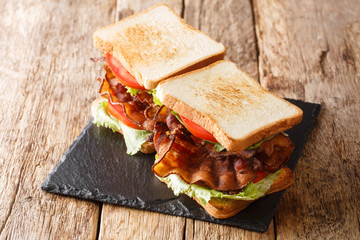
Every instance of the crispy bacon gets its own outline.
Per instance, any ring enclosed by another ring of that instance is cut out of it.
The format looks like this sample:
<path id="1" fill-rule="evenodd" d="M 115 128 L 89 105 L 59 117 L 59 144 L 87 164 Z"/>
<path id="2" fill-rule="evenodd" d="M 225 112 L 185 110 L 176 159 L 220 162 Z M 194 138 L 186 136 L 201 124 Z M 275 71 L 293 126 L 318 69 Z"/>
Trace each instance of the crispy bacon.
<path id="1" fill-rule="evenodd" d="M 190 184 L 197 184 L 209 187 L 218 191 L 235 193 L 240 191 L 256 177 L 256 171 L 267 171 L 274 172 L 284 165 L 289 158 L 294 148 L 294 146 L 290 139 L 280 134 L 270 140 L 263 142 L 257 149 L 234 152 L 227 151 L 217 152 L 213 149 L 214 145 L 192 135 L 186 129 L 171 112 L 167 107 L 154 104 L 152 95 L 144 91 L 139 91 L 137 95 L 133 96 L 127 92 L 127 89 L 115 77 L 108 66 L 104 66 L 106 72 L 105 77 L 102 81 L 99 93 L 103 96 L 108 98 L 114 104 L 122 105 L 125 114 L 129 120 L 146 130 L 154 132 L 146 141 L 153 141 L 159 157 L 155 162 L 152 168 L 153 172 L 160 177 L 165 177 L 171 174 L 177 174 L 186 182 Z"/>
<path id="2" fill-rule="evenodd" d="M 132 122 L 140 127 L 145 130 L 152 131 L 154 130 L 154 125 L 157 121 L 161 121 L 165 122 L 168 114 L 167 108 L 158 106 L 154 103 L 152 95 L 144 91 L 139 91 L 137 95 L 133 96 L 129 93 L 128 93 L 126 88 L 120 81 L 116 79 L 111 70 L 106 64 L 104 68 L 106 72 L 105 76 L 102 80 L 99 92 L 100 95 L 109 99 L 112 104 L 122 106 L 126 117 Z"/>
<path id="3" fill-rule="evenodd" d="M 166 120 L 167 127 L 169 128 L 171 134 L 174 135 L 183 133 L 185 130 L 185 129 L 184 125 L 180 123 L 176 116 L 170 113 L 170 114 L 167 115 Z"/>
<path id="4" fill-rule="evenodd" d="M 194 141 L 194 137 L 178 133 L 173 136 L 165 124 L 156 124 L 154 138 L 154 144 L 159 156 L 152 168 L 153 172 L 160 177 L 166 177 L 171 174 L 177 174 L 186 182 L 190 184 L 197 184 L 207 186 L 213 189 L 224 192 L 239 192 L 257 176 L 256 171 L 261 170 L 265 170 L 273 172 L 280 168 L 289 157 L 293 149 L 293 145 L 290 139 L 281 134 L 266 142 L 263 147 L 253 150 L 246 150 L 238 152 L 222 151 L 224 152 L 216 152 L 213 148 L 213 144 L 209 143 L 205 144 L 199 144 L 200 142 Z M 278 161 L 275 159 L 280 156 Z"/>
<path id="5" fill-rule="evenodd" d="M 154 144 L 159 156 L 152 169 L 157 176 L 166 177 L 171 174 L 178 174 L 186 183 L 204 185 L 216 190 L 223 191 L 238 190 L 243 188 L 256 177 L 256 172 L 252 168 L 248 161 L 239 154 L 235 153 L 231 154 L 220 154 L 215 151 L 212 144 L 200 145 L 196 145 L 192 138 L 183 134 L 171 135 L 163 125 L 160 128 L 158 123 L 154 135 Z"/>
<path id="6" fill-rule="evenodd" d="M 256 150 L 255 158 L 260 160 L 262 164 L 263 170 L 271 171 L 273 172 L 277 170 L 284 165 L 289 158 L 290 158 L 291 154 L 294 149 L 294 145 L 290 139 L 282 134 L 275 135 L 275 137 L 268 141 L 264 141 Z"/>

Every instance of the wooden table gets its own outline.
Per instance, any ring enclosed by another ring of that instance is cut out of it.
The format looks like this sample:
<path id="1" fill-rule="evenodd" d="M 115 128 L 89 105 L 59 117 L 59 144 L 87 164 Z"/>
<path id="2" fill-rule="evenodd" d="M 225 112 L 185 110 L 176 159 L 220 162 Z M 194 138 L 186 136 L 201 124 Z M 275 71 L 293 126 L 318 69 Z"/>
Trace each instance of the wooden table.
<path id="1" fill-rule="evenodd" d="M 161 1 L 119 0 L 94 1 L 8 0 L 0 3 L 0 80 L 1 91 L 0 122 L 0 239 L 121 239 L 125 238 L 142 239 L 227 239 L 231 238 L 272 239 L 360 239 L 360 182 L 359 178 L 360 140 L 360 2 L 356 0 L 287 1 L 243 0 L 211 1 L 173 0 L 165 1 L 191 25 L 209 34 L 227 47 L 227 58 L 234 61 L 264 86 L 279 95 L 323 104 L 316 128 L 312 133 L 297 166 L 295 183 L 286 191 L 268 231 L 262 234 L 235 228 L 156 213 L 85 201 L 49 194 L 40 190 L 41 183 L 90 118 L 90 104 L 96 96 L 98 84 L 95 80 L 101 73 L 101 64 L 93 64 L 88 58 L 101 55 L 92 44 L 92 34 L 96 29 L 149 7 Z"/>

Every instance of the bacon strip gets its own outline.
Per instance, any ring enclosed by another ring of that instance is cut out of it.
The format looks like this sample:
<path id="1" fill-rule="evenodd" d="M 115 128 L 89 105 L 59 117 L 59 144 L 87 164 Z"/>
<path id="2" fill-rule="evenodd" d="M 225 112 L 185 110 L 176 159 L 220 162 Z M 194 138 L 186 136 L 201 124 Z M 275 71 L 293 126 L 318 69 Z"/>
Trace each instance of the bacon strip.
<path id="1" fill-rule="evenodd" d="M 161 108 L 154 103 L 152 95 L 144 91 L 140 91 L 136 96 L 132 96 L 127 90 L 124 85 L 119 82 L 115 77 L 108 66 L 106 65 L 103 67 L 106 71 L 105 77 L 102 79 L 99 94 L 104 97 L 110 100 L 112 104 L 116 105 L 120 105 L 123 109 L 126 117 L 132 122 L 140 127 L 145 130 L 152 131 L 154 130 L 154 125 L 157 121 L 161 121 L 165 122 L 168 111 L 166 107 Z"/>
<path id="2" fill-rule="evenodd" d="M 155 128 L 154 143 L 159 156 L 152 168 L 153 172 L 158 176 L 162 177 L 166 177 L 171 174 L 177 174 L 186 182 L 190 184 L 197 184 L 209 187 L 216 190 L 226 192 L 239 192 L 256 177 L 256 170 L 262 170 L 275 171 L 282 166 L 289 157 L 293 149 L 293 145 L 289 138 L 280 135 L 267 142 L 265 146 L 256 150 L 237 152 L 216 152 L 213 148 L 213 144 L 208 143 L 203 145 L 196 143 L 193 138 L 184 134 L 178 134 L 172 135 L 166 127 L 167 126 L 157 124 Z M 267 149 L 266 154 L 263 149 Z"/>
<path id="3" fill-rule="evenodd" d="M 152 96 L 145 91 L 140 91 L 135 97 L 128 93 L 126 88 L 118 81 L 107 66 L 105 66 L 106 73 L 105 77 L 102 81 L 99 94 L 106 97 L 114 104 L 118 104 L 122 106 L 128 119 L 146 130 L 154 132 L 153 138 L 148 140 L 153 140 L 159 157 L 154 164 L 152 168 L 153 172 L 160 177 L 166 177 L 171 174 L 178 174 L 186 183 L 203 185 L 222 192 L 239 192 L 256 177 L 256 170 L 263 170 L 274 172 L 284 165 L 289 158 L 294 148 L 294 146 L 290 139 L 280 134 L 268 141 L 263 142 L 257 149 L 237 152 L 231 152 L 227 151 L 217 152 L 213 149 L 213 144 L 204 141 L 190 134 L 187 130 L 165 106 L 158 106 L 154 104 Z"/>
<path id="4" fill-rule="evenodd" d="M 275 137 L 268 141 L 264 141 L 259 147 L 256 154 L 255 153 L 255 158 L 261 160 L 263 170 L 266 170 L 274 172 L 284 165 L 289 158 L 290 158 L 291 154 L 294 149 L 294 145 L 290 139 L 282 134 L 275 135 Z"/>
<path id="5" fill-rule="evenodd" d="M 225 191 L 242 189 L 244 187 L 256 177 L 256 172 L 252 170 L 250 164 L 242 156 L 235 154 L 220 155 L 212 149 L 212 144 L 207 144 L 203 146 L 196 145 L 192 139 L 182 134 L 172 135 L 162 129 L 155 129 L 154 144 L 159 156 L 152 169 L 155 174 L 161 177 L 166 177 L 171 174 L 178 174 L 186 183 L 203 185 L 219 191 Z"/>

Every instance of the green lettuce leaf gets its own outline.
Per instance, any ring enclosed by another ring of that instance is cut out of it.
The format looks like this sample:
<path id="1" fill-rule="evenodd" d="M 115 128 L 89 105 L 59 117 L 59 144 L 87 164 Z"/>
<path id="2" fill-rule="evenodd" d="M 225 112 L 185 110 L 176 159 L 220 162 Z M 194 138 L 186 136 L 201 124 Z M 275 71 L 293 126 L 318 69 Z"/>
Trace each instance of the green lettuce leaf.
<path id="1" fill-rule="evenodd" d="M 136 154 L 140 149 L 141 147 L 146 141 L 147 136 L 151 135 L 153 133 L 145 130 L 142 130 L 134 129 L 123 124 L 122 125 L 122 129 L 125 141 L 127 148 L 127 154 L 132 155 Z"/>
<path id="2" fill-rule="evenodd" d="M 185 129 L 186 127 L 181 118 L 179 114 L 172 110 L 171 112 L 178 120 L 183 126 L 184 124 Z"/>
<path id="3" fill-rule="evenodd" d="M 287 133 L 283 132 L 281 132 L 282 135 L 286 137 L 290 137 L 289 136 Z"/>
<path id="4" fill-rule="evenodd" d="M 220 152 L 224 150 L 227 150 L 219 143 L 218 143 L 210 141 L 204 140 L 205 142 L 214 144 L 214 145 L 213 149 L 218 152 Z"/>
<path id="5" fill-rule="evenodd" d="M 214 143 L 214 147 L 213 148 L 218 152 L 220 152 L 226 149 L 219 143 Z"/>
<path id="6" fill-rule="evenodd" d="M 92 114 L 94 119 L 93 123 L 99 126 L 103 126 L 111 129 L 115 132 L 116 131 L 122 130 L 126 146 L 127 146 L 127 154 L 132 155 L 136 154 L 140 149 L 142 144 L 146 142 L 147 136 L 152 134 L 151 132 L 143 130 L 134 129 L 127 126 L 120 121 L 116 119 L 109 114 L 107 110 L 107 106 L 108 102 L 105 98 L 103 101 L 99 101 L 98 104 L 92 106 Z"/>
<path id="7" fill-rule="evenodd" d="M 161 106 L 163 105 L 159 99 L 157 98 L 156 93 L 156 89 L 152 89 L 154 90 L 148 90 L 147 92 L 150 94 L 152 94 L 154 103 L 157 105 Z"/>
<path id="8" fill-rule="evenodd" d="M 275 135 L 269 136 L 269 137 L 262 140 L 256 143 L 255 143 L 249 147 L 248 146 L 247 150 L 251 150 L 257 148 L 264 142 L 270 140 L 276 136 L 276 133 Z"/>
<path id="9" fill-rule="evenodd" d="M 213 189 L 195 184 L 188 184 L 181 179 L 178 175 L 172 174 L 165 178 L 162 178 L 162 181 L 166 182 L 169 188 L 173 190 L 175 195 L 182 193 L 186 194 L 191 197 L 196 197 L 200 200 L 202 204 L 206 204 L 211 198 L 224 198 L 236 200 L 255 200 L 263 196 L 266 192 L 271 186 L 279 173 L 280 173 L 281 169 L 276 172 L 268 175 L 260 181 L 256 183 L 251 182 L 251 183 L 247 185 L 244 191 L 237 194 L 231 195 L 220 192 Z"/>
<path id="10" fill-rule="evenodd" d="M 137 95 L 137 94 L 140 90 L 139 89 L 135 89 L 127 86 L 124 87 L 127 89 L 127 93 L 129 93 L 133 96 Z"/>

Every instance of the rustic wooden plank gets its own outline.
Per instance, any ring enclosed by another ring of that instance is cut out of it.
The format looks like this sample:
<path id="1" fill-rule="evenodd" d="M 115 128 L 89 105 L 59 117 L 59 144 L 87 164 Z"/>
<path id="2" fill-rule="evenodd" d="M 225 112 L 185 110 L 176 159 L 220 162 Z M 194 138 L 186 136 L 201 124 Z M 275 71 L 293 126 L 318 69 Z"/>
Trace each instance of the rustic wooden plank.
<path id="1" fill-rule="evenodd" d="M 117 239 L 121 238 L 140 239 L 182 239 L 185 226 L 185 218 L 175 217 L 163 214 L 120 207 L 107 204 L 104 204 L 102 208 L 100 230 L 100 239 Z M 154 5 L 159 3 L 163 3 L 167 4 L 175 10 L 180 16 L 182 11 L 182 1 L 178 0 L 158 1 L 160 0 L 142 1 L 138 0 L 134 1 L 122 0 L 124 1 L 117 1 L 116 20 L 119 20 L 136 13 L 149 8 Z M 103 25 L 113 22 L 113 20 L 107 22 L 103 21 Z"/>
<path id="2" fill-rule="evenodd" d="M 261 234 L 256 232 L 248 231 L 237 228 L 221 225 L 188 219 L 187 218 L 185 235 L 185 239 L 244 239 L 274 239 L 274 227 L 273 222 L 270 224 L 269 229 L 266 233 Z"/>
<path id="3" fill-rule="evenodd" d="M 185 5 L 184 18 L 188 23 L 213 37 L 214 39 L 223 43 L 227 49 L 225 58 L 234 61 L 241 68 L 257 80 L 258 78 L 258 69 L 256 43 L 254 24 L 253 22 L 252 7 L 249 1 L 238 1 L 234 0 L 226 1 L 212 1 L 208 0 L 196 1 L 186 0 Z M 211 238 L 222 239 L 236 238 L 243 239 L 275 239 L 273 223 L 271 224 L 268 231 L 263 234 L 251 232 L 236 228 L 187 219 L 186 226 L 186 239 L 207 239 Z"/>
<path id="4" fill-rule="evenodd" d="M 167 0 L 163 1 L 159 0 L 149 0 L 145 1 L 139 0 L 118 0 L 117 3 L 116 18 L 114 19 L 119 20 L 120 20 L 131 15 L 138 13 L 151 7 L 157 4 L 163 3 L 169 5 L 175 12 L 181 16 L 183 11 L 183 7 L 182 0 Z"/>
<path id="5" fill-rule="evenodd" d="M 226 54 L 225 58 L 234 61 L 242 69 L 255 79 L 258 79 L 257 53 L 256 46 L 256 40 L 255 36 L 252 12 L 252 7 L 249 1 L 245 0 L 239 1 L 234 0 L 222 1 L 214 1 L 206 0 L 196 1 L 186 0 L 185 5 L 184 18 L 189 24 L 202 31 L 208 34 L 216 40 L 223 43 L 226 48 Z"/>
<path id="6" fill-rule="evenodd" d="M 96 235 L 99 210 L 98 204 L 49 194 L 40 190 L 40 185 L 46 176 L 57 163 L 64 152 L 88 121 L 90 117 L 89 104 L 95 95 L 97 84 L 93 77 L 99 73 L 100 68 L 96 68 L 88 59 L 96 54 L 92 44 L 92 32 L 104 22 L 114 18 L 115 1 L 103 1 L 95 3 L 91 1 L 22 1 L 10 0 L 2 3 L 0 7 L 0 28 L 3 32 L 0 36 L 0 87 L 1 91 L 0 120 L 0 230 L 0 239 L 94 239 Z"/>
<path id="7" fill-rule="evenodd" d="M 101 217 L 101 222 L 100 239 L 183 239 L 185 224 L 184 218 L 180 217 L 176 217 L 164 214 L 146 211 L 120 207 L 108 204 L 104 204 Z"/>
<path id="8" fill-rule="evenodd" d="M 360 239 L 359 221 L 360 217 L 360 184 L 359 180 L 360 132 L 360 67 L 360 6 L 359 1 L 325 1 L 255 1 L 256 18 L 256 26 L 258 38 L 260 69 L 260 80 L 263 85 L 282 96 L 292 97 L 323 104 L 317 127 L 313 132 L 306 146 L 295 172 L 296 176 L 295 183 L 285 194 L 276 217 L 276 230 L 278 239 Z"/>

